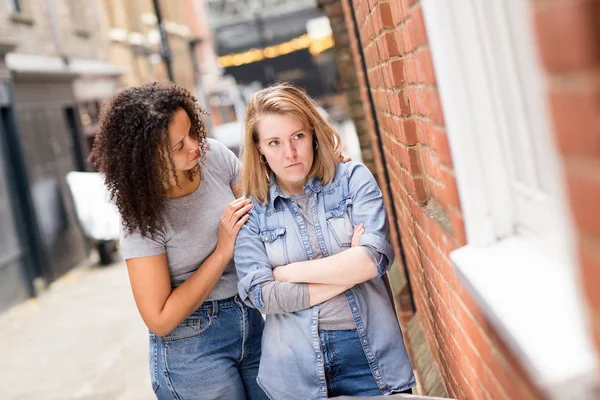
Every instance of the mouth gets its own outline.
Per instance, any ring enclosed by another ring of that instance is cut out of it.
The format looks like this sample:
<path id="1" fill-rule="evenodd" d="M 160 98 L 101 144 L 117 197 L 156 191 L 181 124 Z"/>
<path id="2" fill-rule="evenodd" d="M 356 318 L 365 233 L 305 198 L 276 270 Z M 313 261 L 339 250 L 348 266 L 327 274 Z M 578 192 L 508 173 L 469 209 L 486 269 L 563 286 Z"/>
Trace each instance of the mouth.
<path id="1" fill-rule="evenodd" d="M 290 168 L 298 166 L 302 165 L 301 164 L 300 162 L 296 163 L 286 166 L 288 167 L 285 168 Z"/>
<path id="2" fill-rule="evenodd" d="M 195 161 L 199 159 L 200 157 L 200 151 L 198 151 L 196 155 L 192 160 L 193 161 Z"/>

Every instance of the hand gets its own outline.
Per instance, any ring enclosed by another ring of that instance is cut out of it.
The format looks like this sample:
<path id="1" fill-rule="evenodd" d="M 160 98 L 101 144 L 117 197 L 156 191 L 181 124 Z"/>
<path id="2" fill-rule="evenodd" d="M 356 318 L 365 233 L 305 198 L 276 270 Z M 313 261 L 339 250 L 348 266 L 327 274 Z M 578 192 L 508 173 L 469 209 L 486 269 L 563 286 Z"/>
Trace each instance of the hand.
<path id="1" fill-rule="evenodd" d="M 340 154 L 339 159 L 340 162 L 346 163 L 352 161 L 352 158 L 350 157 L 346 157 L 342 155 L 344 154 Z"/>
<path id="2" fill-rule="evenodd" d="M 244 197 L 242 197 L 230 203 L 225 210 L 220 220 L 217 246 L 214 252 L 217 252 L 223 256 L 226 262 L 229 262 L 233 256 L 233 252 L 236 238 L 239 231 L 244 223 L 249 219 L 249 214 L 246 213 L 253 207 L 251 200 Z"/>
<path id="3" fill-rule="evenodd" d="M 360 244 L 360 240 L 365 231 L 364 228 L 364 224 L 362 223 L 354 227 L 354 230 L 351 242 L 351 247 L 359 246 Z"/>

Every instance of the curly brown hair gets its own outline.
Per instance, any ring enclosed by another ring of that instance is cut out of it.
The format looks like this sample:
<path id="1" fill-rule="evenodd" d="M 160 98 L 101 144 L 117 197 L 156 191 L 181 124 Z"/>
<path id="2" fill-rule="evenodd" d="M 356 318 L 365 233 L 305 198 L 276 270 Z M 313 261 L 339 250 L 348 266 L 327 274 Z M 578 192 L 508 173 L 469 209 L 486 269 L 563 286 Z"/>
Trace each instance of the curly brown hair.
<path id="1" fill-rule="evenodd" d="M 187 114 L 191 122 L 190 136 L 200 143 L 200 161 L 204 161 L 208 145 L 206 127 L 200 115 L 207 113 L 198 105 L 196 98 L 187 90 L 174 84 L 156 82 L 124 89 L 109 100 L 103 107 L 100 118 L 99 127 L 89 159 L 93 166 L 104 175 L 105 184 L 112 200 L 118 208 L 125 231 L 129 234 L 138 229 L 143 237 L 149 236 L 153 237 L 164 222 L 162 215 L 166 193 L 174 175 L 175 183 L 179 187 L 168 136 L 168 127 L 178 109 L 182 108 Z M 199 166 L 187 172 L 187 178 L 191 181 L 200 171 Z"/>

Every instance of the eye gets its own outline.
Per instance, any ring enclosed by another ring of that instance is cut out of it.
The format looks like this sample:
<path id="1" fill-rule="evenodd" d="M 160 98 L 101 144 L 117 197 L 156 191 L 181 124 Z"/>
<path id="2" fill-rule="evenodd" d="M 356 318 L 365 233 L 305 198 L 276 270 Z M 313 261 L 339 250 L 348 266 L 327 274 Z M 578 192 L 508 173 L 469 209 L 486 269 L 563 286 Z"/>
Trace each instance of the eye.
<path id="1" fill-rule="evenodd" d="M 300 139 L 305 136 L 305 134 L 303 133 L 299 133 L 297 134 L 293 137 L 295 141 L 296 140 Z"/>
<path id="2" fill-rule="evenodd" d="M 279 144 L 279 141 L 277 140 L 273 140 L 267 143 L 269 144 L 267 145 L 271 146 L 275 146 Z"/>
<path id="3" fill-rule="evenodd" d="M 176 146 L 175 150 L 177 151 L 181 151 L 184 147 L 184 143 L 182 142 Z"/>

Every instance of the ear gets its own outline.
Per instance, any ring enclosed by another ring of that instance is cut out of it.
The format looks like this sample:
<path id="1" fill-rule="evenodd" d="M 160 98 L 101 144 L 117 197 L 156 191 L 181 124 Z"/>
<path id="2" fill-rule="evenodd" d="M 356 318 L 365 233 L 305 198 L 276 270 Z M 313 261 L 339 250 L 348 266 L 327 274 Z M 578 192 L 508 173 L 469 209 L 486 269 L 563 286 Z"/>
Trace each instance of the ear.
<path id="1" fill-rule="evenodd" d="M 255 146 L 259 154 L 259 157 L 262 153 L 263 155 L 263 151 L 262 151 L 260 143 L 255 143 Z"/>

